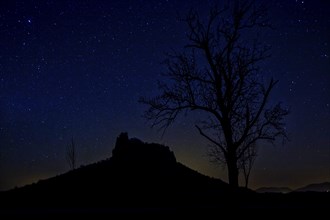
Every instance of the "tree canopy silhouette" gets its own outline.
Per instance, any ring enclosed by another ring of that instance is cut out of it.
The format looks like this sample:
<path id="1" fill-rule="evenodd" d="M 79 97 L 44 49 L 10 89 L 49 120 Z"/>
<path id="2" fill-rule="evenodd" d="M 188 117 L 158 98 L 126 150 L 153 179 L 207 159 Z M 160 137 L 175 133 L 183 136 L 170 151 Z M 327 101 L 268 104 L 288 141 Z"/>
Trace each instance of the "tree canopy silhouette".
<path id="1" fill-rule="evenodd" d="M 164 74 L 169 80 L 159 83 L 161 95 L 151 98 L 141 98 L 140 102 L 147 104 L 150 108 L 144 113 L 146 118 L 153 121 L 152 126 L 158 126 L 165 131 L 175 120 L 179 114 L 194 111 L 204 112 L 207 117 L 195 125 L 198 132 L 214 146 L 214 155 L 227 165 L 229 184 L 237 188 L 239 171 L 242 160 L 247 161 L 247 156 L 256 156 L 251 148 L 255 147 L 258 140 L 274 141 L 277 136 L 286 136 L 285 126 L 283 119 L 288 113 L 279 103 L 270 107 L 268 102 L 271 92 L 278 81 L 271 79 L 266 84 L 258 65 L 269 56 L 269 48 L 260 42 L 258 31 L 270 26 L 267 17 L 267 10 L 262 6 L 257 6 L 254 1 L 231 1 L 230 5 L 226 6 L 221 9 L 217 7 L 212 8 L 206 21 L 202 19 L 197 11 L 191 10 L 184 20 L 188 27 L 187 35 L 188 43 L 182 53 L 176 52 L 169 54 L 165 62 L 167 70 Z"/>

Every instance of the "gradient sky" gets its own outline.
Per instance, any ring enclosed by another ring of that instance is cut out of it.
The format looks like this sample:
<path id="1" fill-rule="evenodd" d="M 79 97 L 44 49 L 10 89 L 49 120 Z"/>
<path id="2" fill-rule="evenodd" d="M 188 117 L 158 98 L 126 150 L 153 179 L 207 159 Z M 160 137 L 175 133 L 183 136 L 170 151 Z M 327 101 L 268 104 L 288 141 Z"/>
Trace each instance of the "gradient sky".
<path id="1" fill-rule="evenodd" d="M 165 58 L 164 53 L 173 49 L 181 51 L 186 43 L 185 24 L 178 20 L 178 14 L 183 15 L 191 8 L 198 8 L 205 14 L 214 1 L 180 0 L 132 0 L 30 1 L 1 0 L 0 5 L 0 190 L 19 186 L 68 171 L 69 167 L 65 159 L 65 147 L 73 136 L 78 147 L 78 165 L 87 164 L 110 157 L 117 135 L 124 130 L 132 137 L 137 137 L 145 141 L 166 144 L 175 152 L 177 160 L 205 174 L 227 179 L 225 170 L 209 162 L 207 155 L 207 144 L 194 127 L 194 116 L 180 117 L 163 137 L 141 117 L 146 107 L 138 103 L 139 96 L 153 96 L 157 94 L 157 80 L 161 79 L 160 73 L 165 70 L 161 63 Z M 316 182 L 330 181 L 330 0 L 278 0 L 269 2 L 269 15 L 275 29 L 266 33 L 262 40 L 272 46 L 272 56 L 262 67 L 264 73 L 280 80 L 272 95 L 272 100 L 280 100 L 291 109 L 291 115 L 286 119 L 291 141 L 285 144 L 268 145 L 261 142 L 258 157 L 251 175 L 250 187 L 271 186 L 288 186 L 294 188 Z"/>

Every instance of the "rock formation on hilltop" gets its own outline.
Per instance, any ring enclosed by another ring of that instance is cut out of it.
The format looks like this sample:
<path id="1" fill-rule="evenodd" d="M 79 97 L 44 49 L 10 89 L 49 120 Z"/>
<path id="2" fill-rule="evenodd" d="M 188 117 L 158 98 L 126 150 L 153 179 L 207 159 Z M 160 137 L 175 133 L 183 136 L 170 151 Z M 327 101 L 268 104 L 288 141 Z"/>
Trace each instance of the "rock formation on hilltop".
<path id="1" fill-rule="evenodd" d="M 116 142 L 115 147 L 112 152 L 112 160 L 116 162 L 125 163 L 145 164 L 147 163 L 158 164 L 162 164 L 163 166 L 174 165 L 176 164 L 176 159 L 173 152 L 167 147 L 163 145 L 152 143 L 145 143 L 140 140 L 136 138 L 129 138 L 127 133 L 121 133 L 117 138 Z"/>

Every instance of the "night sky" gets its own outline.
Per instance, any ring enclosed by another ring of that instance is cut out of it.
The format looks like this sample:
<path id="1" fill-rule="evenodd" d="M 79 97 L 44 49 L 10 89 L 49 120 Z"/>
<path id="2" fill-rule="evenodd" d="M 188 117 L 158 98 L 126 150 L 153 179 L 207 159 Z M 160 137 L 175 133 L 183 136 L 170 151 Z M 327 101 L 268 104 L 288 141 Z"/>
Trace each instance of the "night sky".
<path id="1" fill-rule="evenodd" d="M 78 166 L 110 157 L 117 135 L 124 130 L 131 136 L 149 142 L 155 142 L 168 145 L 175 152 L 177 160 L 202 173 L 227 180 L 226 170 L 209 162 L 207 143 L 194 127 L 194 116 L 180 117 L 164 136 L 150 125 L 142 116 L 147 107 L 138 103 L 139 96 L 153 97 L 158 93 L 156 81 L 162 79 L 164 54 L 172 50 L 182 51 L 186 43 L 185 24 L 178 19 L 178 15 L 185 15 L 190 8 L 199 8 L 205 15 L 213 1 L 179 0 L 140 1 L 136 0 L 44 1 L 23 1 L 1 0 L 0 5 L 0 190 L 19 186 L 68 171 L 69 167 L 65 159 L 65 147 L 73 136 L 78 148 Z M 262 64 L 264 74 L 280 80 L 271 97 L 273 101 L 280 101 L 292 111 L 286 121 L 291 141 L 283 145 L 280 141 L 274 145 L 261 143 L 258 157 L 251 175 L 250 187 L 255 188 L 263 186 L 286 186 L 294 188 L 317 182 L 330 181 L 330 0 L 278 0 L 269 2 L 269 14 L 275 30 L 266 31 L 261 40 L 272 46 L 272 57 Z"/>

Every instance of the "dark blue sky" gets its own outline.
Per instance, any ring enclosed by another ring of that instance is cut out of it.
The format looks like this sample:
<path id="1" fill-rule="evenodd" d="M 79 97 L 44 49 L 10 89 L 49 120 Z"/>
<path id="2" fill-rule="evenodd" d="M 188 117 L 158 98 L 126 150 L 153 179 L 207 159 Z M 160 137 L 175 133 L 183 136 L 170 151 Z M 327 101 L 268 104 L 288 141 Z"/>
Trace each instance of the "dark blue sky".
<path id="1" fill-rule="evenodd" d="M 210 163 L 207 154 L 207 143 L 193 127 L 194 116 L 179 119 L 167 132 L 163 138 L 141 117 L 146 107 L 138 103 L 139 96 L 154 96 L 157 92 L 157 80 L 161 79 L 160 74 L 165 69 L 161 64 L 165 57 L 164 53 L 173 49 L 181 51 L 187 42 L 185 35 L 186 25 L 177 19 L 179 14 L 184 15 L 191 8 L 199 8 L 205 15 L 213 1 L 184 1 L 173 0 L 151 1 L 100 0 L 80 1 L 22 1 L 2 0 L 0 4 L 0 189 L 5 189 L 35 181 L 65 172 L 69 169 L 65 159 L 65 146 L 73 136 L 78 147 L 78 165 L 86 164 L 110 157 L 116 136 L 123 131 L 148 142 L 156 142 L 169 145 L 175 153 L 179 161 L 203 173 L 219 177 L 226 180 L 226 171 Z M 280 143 L 273 146 L 262 144 L 251 178 L 251 187 L 268 186 L 285 186 L 296 187 L 315 182 L 330 181 L 330 29 L 330 2 L 325 0 L 279 0 L 269 1 L 270 17 L 275 29 L 264 34 L 263 41 L 272 46 L 272 58 L 262 65 L 263 72 L 280 80 L 272 95 L 272 100 L 280 100 L 291 109 L 291 115 L 286 119 L 291 141 L 284 145 Z"/>

